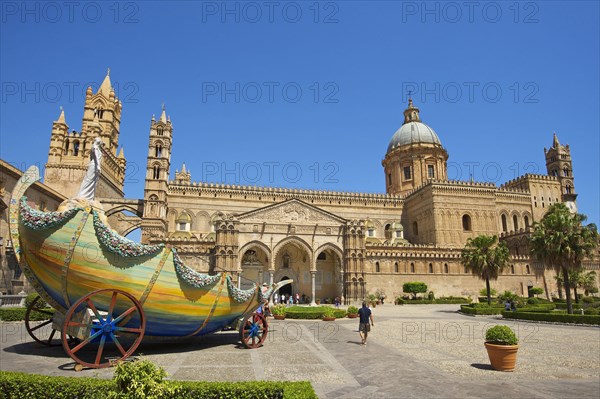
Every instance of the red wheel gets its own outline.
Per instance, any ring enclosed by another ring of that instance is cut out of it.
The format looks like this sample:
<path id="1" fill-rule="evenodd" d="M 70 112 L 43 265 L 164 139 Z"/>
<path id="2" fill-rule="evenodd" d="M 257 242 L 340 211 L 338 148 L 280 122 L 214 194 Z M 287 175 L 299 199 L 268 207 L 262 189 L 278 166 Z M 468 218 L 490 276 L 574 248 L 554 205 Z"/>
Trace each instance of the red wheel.
<path id="1" fill-rule="evenodd" d="M 144 333 L 146 320 L 143 310 L 139 302 L 130 294 L 120 290 L 105 289 L 95 291 L 84 296 L 71 306 L 66 315 L 62 330 L 62 343 L 65 350 L 70 357 L 80 365 L 92 368 L 101 368 L 110 366 L 116 362 L 127 358 L 135 351 L 142 340 Z M 81 340 L 76 342 L 66 339 L 69 334 Z"/>
<path id="2" fill-rule="evenodd" d="M 261 346 L 267 337 L 268 329 L 268 324 L 266 319 L 262 313 L 254 313 L 244 318 L 239 331 L 241 343 L 247 348 L 253 349 Z"/>
<path id="3" fill-rule="evenodd" d="M 28 306 L 25 315 L 25 326 L 28 333 L 36 342 L 48 346 L 54 346 L 61 345 L 62 339 L 60 338 L 61 332 L 53 328 L 54 314 L 52 311 L 39 307 L 43 305 L 43 301 L 38 295 Z M 47 320 L 38 321 L 32 320 L 33 316 L 33 312 L 39 313 L 48 316 Z"/>

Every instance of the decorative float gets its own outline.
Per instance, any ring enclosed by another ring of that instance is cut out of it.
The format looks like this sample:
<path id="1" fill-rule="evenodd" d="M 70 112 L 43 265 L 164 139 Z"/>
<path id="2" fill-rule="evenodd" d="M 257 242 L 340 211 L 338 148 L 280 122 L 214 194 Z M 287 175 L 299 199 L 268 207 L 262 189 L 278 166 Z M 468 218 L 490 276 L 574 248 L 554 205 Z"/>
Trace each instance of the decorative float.
<path id="1" fill-rule="evenodd" d="M 31 208 L 23 195 L 28 187 L 40 178 L 38 169 L 33 165 L 21 178 L 14 189 L 10 205 L 10 232 L 16 255 L 23 272 L 42 299 L 55 309 L 51 319 L 36 325 L 26 320 L 27 330 L 36 341 L 49 345 L 62 344 L 66 352 L 76 363 L 76 370 L 85 367 L 100 368 L 109 366 L 132 355 L 144 337 L 173 339 L 206 335 L 239 325 L 240 342 L 247 348 L 255 348 L 262 345 L 268 333 L 268 323 L 262 313 L 256 311 L 273 293 L 290 280 L 262 289 L 258 284 L 250 290 L 239 290 L 232 282 L 231 276 L 225 273 L 210 275 L 197 272 L 184 265 L 175 248 L 163 245 L 141 245 L 119 235 L 110 228 L 100 203 L 91 199 L 80 198 L 65 201 L 56 212 L 43 212 Z M 94 166 L 99 170 L 99 162 Z M 34 302 L 31 307 L 40 305 Z"/>

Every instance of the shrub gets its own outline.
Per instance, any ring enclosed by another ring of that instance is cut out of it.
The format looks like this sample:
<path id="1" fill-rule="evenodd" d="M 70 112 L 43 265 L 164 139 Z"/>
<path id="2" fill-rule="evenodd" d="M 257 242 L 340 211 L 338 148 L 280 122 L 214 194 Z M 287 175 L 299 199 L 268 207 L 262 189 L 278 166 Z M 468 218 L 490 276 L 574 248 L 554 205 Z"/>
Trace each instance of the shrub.
<path id="1" fill-rule="evenodd" d="M 599 315 L 600 313 L 600 309 L 594 308 L 587 308 L 589 309 L 585 309 L 584 312 L 585 315 Z"/>
<path id="2" fill-rule="evenodd" d="M 358 314 L 358 308 L 354 306 L 349 306 L 347 310 L 347 313 L 350 314 Z"/>
<path id="3" fill-rule="evenodd" d="M 311 307 L 296 306 L 292 306 L 287 308 L 286 318 L 293 319 L 322 319 L 325 309 L 326 308 L 333 309 L 334 313 L 334 317 L 338 318 L 342 318 L 346 316 L 346 310 L 323 306 Z"/>
<path id="4" fill-rule="evenodd" d="M 461 313 L 472 315 L 490 315 L 501 314 L 503 307 L 472 307 L 468 305 L 461 305 L 460 310 Z"/>
<path id="5" fill-rule="evenodd" d="M 585 303 L 592 303 L 594 302 L 594 298 L 589 296 L 585 296 L 587 297 L 583 297 L 582 301 Z"/>
<path id="6" fill-rule="evenodd" d="M 404 303 L 404 299 L 400 297 L 396 297 L 394 302 L 396 306 L 397 305 L 403 305 Z"/>
<path id="7" fill-rule="evenodd" d="M 543 294 L 544 290 L 542 288 L 538 287 L 534 287 L 530 289 L 529 288 L 529 292 L 533 295 L 539 295 Z"/>
<path id="8" fill-rule="evenodd" d="M 541 302 L 537 299 L 539 298 L 528 298 L 527 300 L 527 304 L 531 304 L 531 305 L 535 304 L 539 304 Z"/>
<path id="9" fill-rule="evenodd" d="M 324 315 L 322 316 L 328 318 L 335 317 L 335 309 L 332 307 L 325 307 L 322 314 Z"/>
<path id="10" fill-rule="evenodd" d="M 498 296 L 498 299 L 503 302 L 509 300 L 517 301 L 519 297 L 517 295 L 510 291 L 506 290 L 505 292 Z"/>
<path id="11" fill-rule="evenodd" d="M 519 342 L 514 332 L 510 327 L 502 325 L 496 325 L 496 326 L 489 328 L 486 332 L 485 338 L 488 343 L 499 345 L 515 345 Z"/>
<path id="12" fill-rule="evenodd" d="M 271 308 L 272 315 L 285 316 L 287 311 L 286 309 L 286 306 L 283 304 L 277 304 Z"/>
<path id="13" fill-rule="evenodd" d="M 585 324 L 600 325 L 600 315 L 584 315 L 560 313 L 545 313 L 523 312 L 519 311 L 515 312 L 502 312 L 503 317 L 509 319 L 515 319 L 539 321 L 556 322 L 579 324 Z"/>
<path id="14" fill-rule="evenodd" d="M 428 295 L 428 299 L 430 300 L 434 300 L 435 298 L 435 296 L 433 291 L 429 291 Z"/>
<path id="15" fill-rule="evenodd" d="M 24 308 L 0 308 L 0 320 L 5 321 L 22 321 L 25 319 L 26 309 Z M 49 319 L 52 316 L 38 312 L 34 310 L 30 314 L 30 320 L 35 321 L 40 321 Z M 45 311 L 54 312 L 54 309 L 50 308 L 45 309 Z"/>
<path id="16" fill-rule="evenodd" d="M 148 360 L 119 362 L 115 369 L 113 379 L 116 384 L 116 391 L 128 397 L 137 398 L 158 398 L 166 396 L 171 397 L 174 393 L 174 387 L 162 383 L 167 374 L 163 368 L 157 366 Z M 121 395 L 114 395 L 115 398 Z"/>
<path id="17" fill-rule="evenodd" d="M 482 288 L 479 292 L 479 295 L 482 297 L 486 297 L 487 299 L 487 290 L 486 288 Z M 497 296 L 497 292 L 495 289 L 491 288 L 490 291 L 490 296 L 493 297 Z"/>
<path id="18" fill-rule="evenodd" d="M 33 303 L 35 299 L 40 297 L 39 294 L 35 293 L 30 293 L 32 294 L 28 294 L 25 300 L 25 307 L 28 308 Z M 49 307 L 49 306 L 44 300 L 40 299 L 35 305 L 34 309 L 38 309 L 37 310 Z"/>
<path id="19" fill-rule="evenodd" d="M 413 295 L 415 299 L 416 298 L 418 293 L 423 293 L 427 292 L 427 285 L 423 282 L 408 282 L 403 284 L 403 292 L 409 293 Z"/>

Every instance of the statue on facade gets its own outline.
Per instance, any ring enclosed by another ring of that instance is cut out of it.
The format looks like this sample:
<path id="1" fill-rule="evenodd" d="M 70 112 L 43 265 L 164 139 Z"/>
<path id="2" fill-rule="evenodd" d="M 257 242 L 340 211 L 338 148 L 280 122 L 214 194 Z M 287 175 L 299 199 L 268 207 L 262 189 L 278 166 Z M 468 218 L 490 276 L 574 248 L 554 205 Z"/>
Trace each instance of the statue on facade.
<path id="1" fill-rule="evenodd" d="M 92 201 L 94 200 L 95 196 L 96 185 L 101 173 L 101 165 L 102 151 L 100 147 L 103 145 L 101 139 L 97 137 L 94 140 L 86 173 L 76 196 L 76 198 Z"/>

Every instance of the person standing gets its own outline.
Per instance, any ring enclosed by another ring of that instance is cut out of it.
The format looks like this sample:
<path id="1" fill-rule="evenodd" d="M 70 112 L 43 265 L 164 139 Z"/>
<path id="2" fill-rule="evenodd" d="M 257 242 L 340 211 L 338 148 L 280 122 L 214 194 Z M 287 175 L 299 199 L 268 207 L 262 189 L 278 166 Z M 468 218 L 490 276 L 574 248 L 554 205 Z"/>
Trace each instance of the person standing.
<path id="1" fill-rule="evenodd" d="M 370 327 L 375 325 L 374 324 L 373 318 L 372 314 L 371 309 L 368 308 L 366 301 L 363 300 L 361 310 L 360 308 L 358 312 L 359 316 L 359 331 L 362 341 L 362 345 L 366 345 L 368 334 L 370 331 Z"/>

